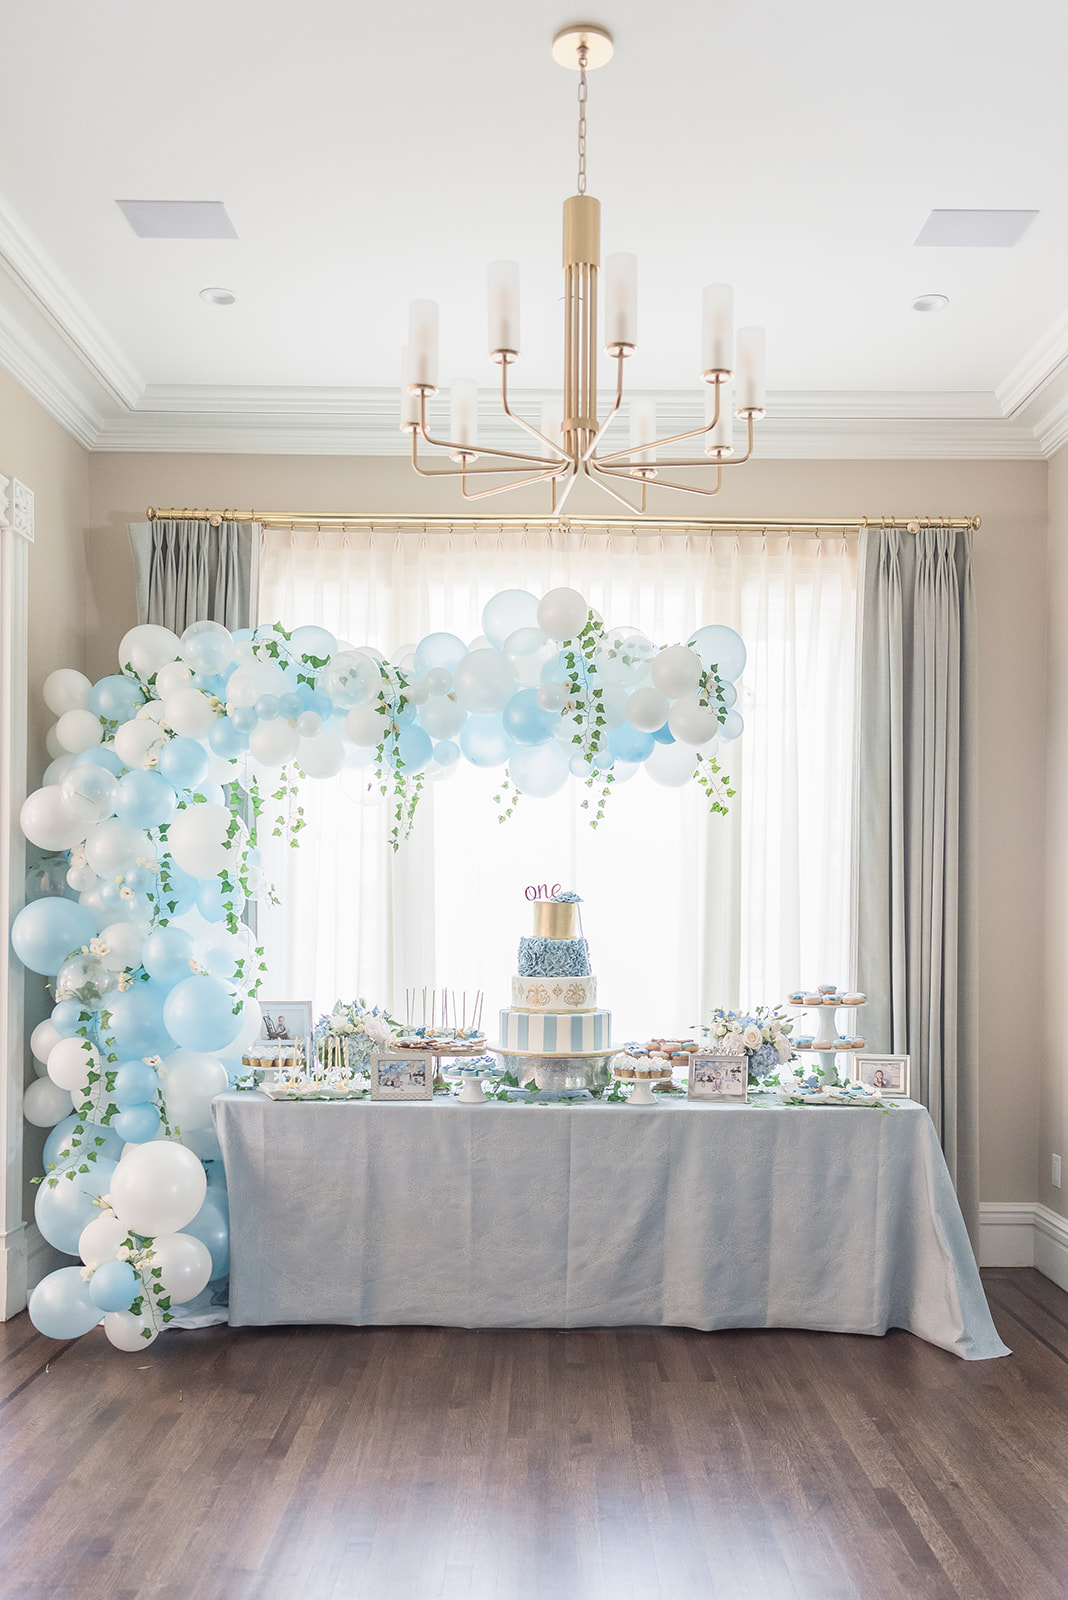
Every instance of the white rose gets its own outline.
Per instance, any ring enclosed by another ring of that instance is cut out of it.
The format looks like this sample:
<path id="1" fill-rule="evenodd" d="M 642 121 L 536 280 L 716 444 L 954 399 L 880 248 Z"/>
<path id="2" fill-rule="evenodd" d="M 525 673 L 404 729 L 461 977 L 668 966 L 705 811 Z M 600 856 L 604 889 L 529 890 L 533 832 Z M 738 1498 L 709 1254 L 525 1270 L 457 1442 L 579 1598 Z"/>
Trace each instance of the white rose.
<path id="1" fill-rule="evenodd" d="M 366 1022 L 365 1030 L 367 1034 L 375 1043 L 383 1045 L 389 1042 L 392 1036 L 391 1030 L 384 1017 L 369 1017 Z"/>
<path id="2" fill-rule="evenodd" d="M 789 1041 L 782 1039 L 776 1046 L 777 1057 L 780 1064 L 786 1064 L 791 1058 L 793 1052 Z"/>
<path id="3" fill-rule="evenodd" d="M 744 1048 L 748 1050 L 758 1050 L 763 1041 L 762 1031 L 757 1025 L 750 1023 L 741 1035 Z"/>
<path id="4" fill-rule="evenodd" d="M 726 1034 L 724 1041 L 724 1051 L 728 1054 L 741 1054 L 745 1052 L 745 1044 L 743 1034 L 737 1032 Z"/>

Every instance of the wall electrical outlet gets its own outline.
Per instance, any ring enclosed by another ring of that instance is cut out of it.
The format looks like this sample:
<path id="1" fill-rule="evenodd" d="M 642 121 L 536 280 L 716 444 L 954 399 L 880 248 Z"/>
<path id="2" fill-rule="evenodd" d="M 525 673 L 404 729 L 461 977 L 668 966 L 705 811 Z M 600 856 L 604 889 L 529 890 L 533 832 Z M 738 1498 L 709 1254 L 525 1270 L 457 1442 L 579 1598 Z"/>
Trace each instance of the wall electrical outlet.
<path id="1" fill-rule="evenodd" d="M 1054 1187 L 1061 1188 L 1061 1157 L 1058 1153 L 1051 1156 L 1051 1182 Z"/>

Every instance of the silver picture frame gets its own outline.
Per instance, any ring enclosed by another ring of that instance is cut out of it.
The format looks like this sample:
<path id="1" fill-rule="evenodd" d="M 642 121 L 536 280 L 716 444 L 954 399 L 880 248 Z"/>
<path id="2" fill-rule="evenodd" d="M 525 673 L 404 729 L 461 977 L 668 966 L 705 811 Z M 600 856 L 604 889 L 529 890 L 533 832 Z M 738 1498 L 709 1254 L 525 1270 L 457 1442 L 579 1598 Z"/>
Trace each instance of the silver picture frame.
<path id="1" fill-rule="evenodd" d="M 908 1098 L 910 1094 L 910 1058 L 909 1054 L 855 1053 L 851 1060 L 851 1080 L 876 1093 L 892 1095 Z"/>
<path id="2" fill-rule="evenodd" d="M 431 1051 L 407 1051 L 391 1053 L 373 1053 L 370 1058 L 370 1099 L 395 1102 L 429 1100 L 433 1098 L 436 1067 L 435 1057 Z"/>
<path id="3" fill-rule="evenodd" d="M 711 1052 L 695 1052 L 689 1055 L 687 1098 L 693 1100 L 729 1104 L 742 1104 L 746 1102 L 748 1091 L 748 1056 L 744 1054 L 726 1054 Z"/>

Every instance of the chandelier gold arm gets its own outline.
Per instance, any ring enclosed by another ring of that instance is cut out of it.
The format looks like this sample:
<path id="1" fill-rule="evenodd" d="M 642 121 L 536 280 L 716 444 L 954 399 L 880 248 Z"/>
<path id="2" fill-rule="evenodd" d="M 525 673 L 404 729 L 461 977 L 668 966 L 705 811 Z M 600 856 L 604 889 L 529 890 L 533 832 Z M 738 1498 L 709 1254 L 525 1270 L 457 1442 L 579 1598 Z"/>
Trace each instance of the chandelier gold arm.
<path id="1" fill-rule="evenodd" d="M 646 506 L 646 483 L 642 481 L 639 503 L 635 505 L 603 479 L 616 474 L 598 472 L 595 478 L 586 468 L 586 474 L 592 481 L 596 481 L 600 489 L 621 504 L 628 510 L 633 512 L 644 513 Z M 626 481 L 633 482 L 629 477 Z M 626 477 L 621 472 L 620 477 Z"/>
<path id="2" fill-rule="evenodd" d="M 557 454 L 562 462 L 570 462 L 571 458 L 562 444 L 558 444 L 513 411 L 508 400 L 507 383 L 507 366 L 502 364 L 501 375 L 501 403 L 504 414 L 534 437 L 538 439 Z"/>
<path id="3" fill-rule="evenodd" d="M 620 347 L 616 349 L 617 377 L 615 398 L 603 424 L 599 426 L 587 450 L 582 457 L 583 464 L 592 459 L 597 446 L 609 425 L 620 410 L 623 396 L 623 362 L 633 347 Z"/>
<path id="4" fill-rule="evenodd" d="M 642 504 L 644 510 L 646 499 L 645 492 L 648 486 L 671 489 L 684 493 L 713 497 L 721 491 L 723 480 L 723 463 L 704 460 L 689 464 L 707 467 L 714 464 L 716 468 L 716 482 L 714 488 L 704 488 L 689 484 L 679 484 L 658 476 L 656 469 L 647 469 L 646 476 L 642 477 Z M 612 492 L 602 480 L 607 477 L 618 478 L 634 482 L 638 472 L 631 473 L 616 467 L 601 467 L 597 466 L 598 484 L 608 492 Z"/>
<path id="5" fill-rule="evenodd" d="M 708 454 L 698 458 L 658 459 L 655 464 L 655 469 L 704 468 L 710 465 L 735 466 L 747 463 L 752 457 L 754 449 L 754 414 L 746 413 L 747 447 L 745 453 L 737 456 L 732 453 L 715 456 Z M 627 451 L 618 452 L 614 455 L 594 458 L 590 464 L 600 470 L 620 471 L 629 469 L 636 475 L 640 470 L 652 467 L 650 463 L 643 461 L 627 461 L 619 458 L 633 454 L 634 446 Z M 677 435 L 675 439 L 683 439 L 706 433 L 708 429 L 704 428 L 693 434 Z M 670 439 L 641 448 L 659 448 L 662 444 L 674 442 Z"/>
<path id="6" fill-rule="evenodd" d="M 441 477 L 460 478 L 475 475 L 501 474 L 521 470 L 518 466 L 509 464 L 476 467 L 460 464 L 454 467 L 425 468 L 418 462 L 418 446 L 419 430 L 413 426 L 407 430 L 411 436 L 411 466 L 418 476 L 426 478 Z M 540 476 L 558 475 L 561 468 L 552 463 L 542 463 L 550 469 Z M 475 460 L 475 452 L 458 450 L 457 454 Z M 537 458 L 519 458 L 528 462 Z M 501 486 L 501 490 L 511 485 Z"/>
<path id="7" fill-rule="evenodd" d="M 462 497 L 467 500 L 476 500 L 545 481 L 555 481 L 561 474 L 560 470 L 554 469 L 519 479 L 504 485 L 495 485 L 479 491 L 469 492 L 465 485 L 465 477 L 461 476 L 460 486 Z"/>
<path id="8" fill-rule="evenodd" d="M 556 459 L 551 460 L 525 452 L 515 452 L 494 447 L 486 450 L 476 451 L 458 443 L 436 439 L 429 433 L 426 422 L 426 401 L 428 397 L 425 388 L 419 388 L 420 412 L 418 432 L 426 444 L 452 452 L 461 452 L 468 455 L 486 455 L 546 467 L 558 466 Z M 479 471 L 497 471 L 516 470 L 505 467 L 473 469 Z"/>

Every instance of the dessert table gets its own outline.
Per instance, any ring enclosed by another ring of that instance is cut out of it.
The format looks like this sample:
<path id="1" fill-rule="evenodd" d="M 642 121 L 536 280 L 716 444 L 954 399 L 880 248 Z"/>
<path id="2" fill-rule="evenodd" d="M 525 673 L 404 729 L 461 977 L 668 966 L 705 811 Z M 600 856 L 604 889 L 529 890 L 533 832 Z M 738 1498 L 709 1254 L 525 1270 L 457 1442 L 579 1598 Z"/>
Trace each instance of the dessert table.
<path id="1" fill-rule="evenodd" d="M 214 1116 L 227 1170 L 231 1224 L 230 1323 L 237 1325 L 312 1323 L 445 1325 L 486 1328 L 679 1325 L 700 1329 L 788 1327 L 879 1335 L 896 1326 L 969 1360 L 1008 1354 L 994 1329 L 959 1208 L 931 1120 L 922 1106 L 902 1100 L 892 1110 L 666 1101 L 649 1108 L 594 1103 L 464 1105 L 443 1097 L 430 1102 L 273 1102 L 259 1092 L 230 1092 L 214 1100 Z"/>

